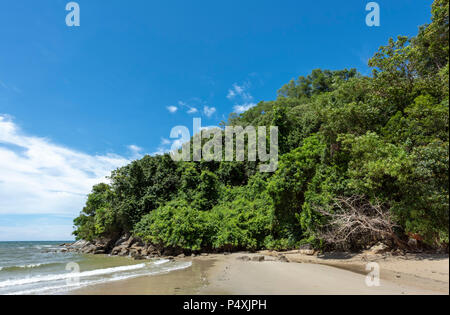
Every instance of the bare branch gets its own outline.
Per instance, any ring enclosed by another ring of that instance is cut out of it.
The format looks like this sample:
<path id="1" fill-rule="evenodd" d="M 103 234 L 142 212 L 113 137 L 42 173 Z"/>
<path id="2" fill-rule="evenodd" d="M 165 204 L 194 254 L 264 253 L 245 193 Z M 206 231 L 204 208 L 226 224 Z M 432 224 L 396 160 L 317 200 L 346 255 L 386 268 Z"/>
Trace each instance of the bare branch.
<path id="1" fill-rule="evenodd" d="M 320 207 L 314 209 L 328 219 L 328 223 L 323 226 L 317 234 L 317 237 L 334 246 L 345 249 L 356 248 L 363 248 L 374 244 L 380 241 L 389 242 L 404 248 L 404 244 L 396 235 L 395 230 L 398 226 L 393 221 L 389 209 L 381 204 L 379 201 L 372 203 L 362 196 L 353 196 L 349 197 L 339 197 L 334 200 L 334 212 L 327 211 Z"/>

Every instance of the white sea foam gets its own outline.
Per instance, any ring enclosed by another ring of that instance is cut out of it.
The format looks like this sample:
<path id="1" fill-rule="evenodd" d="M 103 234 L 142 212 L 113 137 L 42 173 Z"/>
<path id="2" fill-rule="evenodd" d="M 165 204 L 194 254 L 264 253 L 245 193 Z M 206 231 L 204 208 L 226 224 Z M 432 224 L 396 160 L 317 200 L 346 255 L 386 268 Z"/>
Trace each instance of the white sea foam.
<path id="1" fill-rule="evenodd" d="M 40 250 L 46 248 L 53 248 L 56 246 L 54 245 L 44 245 L 40 244 L 42 245 L 34 245 L 33 248 Z"/>
<path id="2" fill-rule="evenodd" d="M 178 265 L 163 268 L 160 270 L 155 270 L 142 274 L 138 274 L 118 275 L 111 278 L 105 278 L 98 280 L 87 281 L 79 284 L 70 284 L 62 285 L 47 287 L 43 287 L 29 290 L 25 290 L 11 293 L 8 295 L 23 295 L 52 293 L 54 294 L 60 292 L 70 291 L 76 289 L 78 289 L 89 286 L 94 285 L 111 282 L 134 278 L 141 276 L 147 276 L 159 274 L 188 268 L 192 266 L 192 262 L 186 262 Z M 108 269 L 114 269 L 113 267 Z"/>
<path id="3" fill-rule="evenodd" d="M 166 263 L 171 261 L 167 259 L 160 259 L 162 260 L 155 261 L 154 264 L 157 265 L 165 264 Z"/>
<path id="4" fill-rule="evenodd" d="M 34 264 L 22 265 L 16 267 L 23 268 L 36 268 L 41 266 L 44 265 L 39 263 L 38 264 Z"/>
<path id="5" fill-rule="evenodd" d="M 84 272 L 76 273 L 68 273 L 52 275 L 44 276 L 38 276 L 27 278 L 8 280 L 0 282 L 0 288 L 14 286 L 22 285 L 31 284 L 39 282 L 43 282 L 61 280 L 75 278 L 80 277 L 78 278 L 94 276 L 103 275 L 119 272 L 141 269 L 147 265 L 144 263 L 141 264 L 133 265 L 117 267 L 102 269 L 98 269 Z"/>
<path id="6" fill-rule="evenodd" d="M 176 265 L 172 267 L 167 267 L 162 270 L 165 272 L 169 272 L 184 269 L 188 268 L 192 266 L 192 262 L 185 262 L 178 265 Z M 160 273 L 159 271 L 158 273 Z"/>
<path id="7" fill-rule="evenodd" d="M 61 264 L 57 262 L 49 262 L 47 263 L 40 263 L 21 265 L 9 266 L 5 266 L 1 268 L 7 271 L 19 269 L 30 269 L 42 267 Z"/>

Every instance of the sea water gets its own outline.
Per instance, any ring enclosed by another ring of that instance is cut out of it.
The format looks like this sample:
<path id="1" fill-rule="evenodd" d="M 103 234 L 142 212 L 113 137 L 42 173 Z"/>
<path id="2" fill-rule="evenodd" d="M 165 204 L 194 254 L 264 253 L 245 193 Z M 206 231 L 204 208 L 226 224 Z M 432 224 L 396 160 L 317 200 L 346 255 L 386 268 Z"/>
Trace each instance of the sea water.
<path id="1" fill-rule="evenodd" d="M 106 255 L 87 255 L 64 252 L 60 242 L 0 242 L 0 294 L 64 294 L 72 290 L 87 286 L 113 281 L 117 281 L 135 277 L 159 274 L 190 267 L 191 262 L 177 262 L 163 259 L 136 261 L 129 257 L 113 257 Z"/>

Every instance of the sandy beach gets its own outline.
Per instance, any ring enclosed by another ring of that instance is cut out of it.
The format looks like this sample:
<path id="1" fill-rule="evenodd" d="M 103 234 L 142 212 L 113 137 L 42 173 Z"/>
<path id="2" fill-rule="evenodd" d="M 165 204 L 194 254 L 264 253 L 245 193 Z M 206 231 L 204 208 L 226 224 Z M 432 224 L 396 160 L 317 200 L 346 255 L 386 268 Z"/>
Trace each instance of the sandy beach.
<path id="1" fill-rule="evenodd" d="M 280 253 L 270 252 L 262 252 L 257 254 L 241 253 L 226 255 L 222 254 L 181 258 L 180 260 L 192 261 L 192 267 L 160 275 L 146 276 L 87 287 L 69 292 L 75 295 L 110 295 L 121 294 L 136 295 L 173 294 L 238 295 L 253 294 L 274 295 L 278 294 L 297 295 L 322 295 L 333 294 L 372 295 L 386 294 L 393 295 L 416 295 L 449 294 L 449 262 L 448 255 L 410 255 L 402 256 L 359 254 L 360 255 L 335 254 L 308 256 L 295 251 L 283 254 L 289 262 L 279 262 Z M 380 286 L 367 287 L 366 282 L 366 266 L 367 262 L 377 262 L 380 267 Z M 251 258 L 264 255 L 264 261 L 260 262 L 242 260 L 243 256 Z"/>

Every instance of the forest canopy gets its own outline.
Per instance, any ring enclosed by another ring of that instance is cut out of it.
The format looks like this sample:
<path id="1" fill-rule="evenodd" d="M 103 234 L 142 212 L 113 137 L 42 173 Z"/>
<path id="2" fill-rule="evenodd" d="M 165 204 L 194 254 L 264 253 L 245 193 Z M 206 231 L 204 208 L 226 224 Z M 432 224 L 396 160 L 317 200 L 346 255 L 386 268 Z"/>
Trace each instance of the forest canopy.
<path id="1" fill-rule="evenodd" d="M 419 28 L 417 36 L 391 39 L 375 53 L 368 63 L 374 72 L 369 76 L 363 76 L 354 69 L 334 71 L 317 69 L 282 86 L 275 101 L 262 102 L 240 115 L 232 114 L 226 124 L 244 126 L 279 126 L 279 167 L 275 173 L 259 173 L 258 162 L 174 162 L 169 155 L 147 156 L 112 172 L 109 183 L 94 186 L 79 217 L 74 220 L 76 237 L 80 239 L 117 238 L 129 232 L 146 242 L 163 247 L 194 251 L 208 250 L 219 251 L 271 249 L 290 249 L 306 243 L 318 248 L 337 248 L 359 249 L 382 241 L 397 246 L 407 245 L 409 239 L 416 239 L 423 247 L 448 249 L 449 234 L 449 0 L 435 0 L 432 6 L 432 22 Z M 365 227 L 363 223 L 340 239 L 328 237 L 340 229 L 345 230 L 344 221 L 355 216 L 371 222 Z"/>

